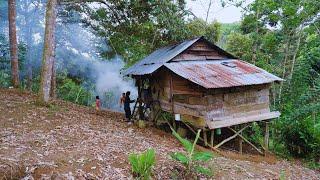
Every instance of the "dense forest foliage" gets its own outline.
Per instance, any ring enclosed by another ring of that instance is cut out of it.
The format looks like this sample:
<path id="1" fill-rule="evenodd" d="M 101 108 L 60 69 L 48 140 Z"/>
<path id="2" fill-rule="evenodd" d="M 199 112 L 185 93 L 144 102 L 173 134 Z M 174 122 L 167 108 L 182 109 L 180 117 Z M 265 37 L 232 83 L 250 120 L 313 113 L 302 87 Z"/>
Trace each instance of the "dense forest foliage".
<path id="1" fill-rule="evenodd" d="M 273 135 L 273 141 L 275 150 L 279 152 L 284 152 L 283 145 L 286 151 L 296 156 L 313 158 L 319 162 L 320 134 L 320 119 L 319 115 L 320 109 L 320 61 L 319 44 L 320 46 L 319 27 L 320 23 L 319 14 L 320 3 L 317 1 L 279 1 L 257 0 L 245 8 L 244 18 L 237 29 L 229 34 L 227 38 L 226 48 L 235 55 L 264 69 L 277 75 L 286 80 L 279 85 L 273 87 L 272 94 L 273 108 L 279 110 L 282 114 L 279 120 L 275 121 Z"/>
<path id="2" fill-rule="evenodd" d="M 123 69 L 133 64 L 154 50 L 162 46 L 176 43 L 197 36 L 203 36 L 222 47 L 237 57 L 254 64 L 284 79 L 282 83 L 274 85 L 271 93 L 272 109 L 279 110 L 283 115 L 273 123 L 271 145 L 274 152 L 283 155 L 291 155 L 308 159 L 319 167 L 320 155 L 320 2 L 316 0 L 285 0 L 281 1 L 265 0 L 257 0 L 247 5 L 241 1 L 222 1 L 223 5 L 233 4 L 243 9 L 242 21 L 230 24 L 223 24 L 215 21 L 209 22 L 196 17 L 186 7 L 186 2 L 182 0 L 176 1 L 165 0 L 161 1 L 134 1 L 101 0 L 96 2 L 76 3 L 65 1 L 58 5 L 56 40 L 57 95 L 60 98 L 84 105 L 91 105 L 96 94 L 103 93 L 105 107 L 114 108 L 119 94 L 132 86 L 132 82 L 127 79 L 123 80 L 119 72 Z M 20 88 L 36 92 L 39 90 L 41 57 L 43 43 L 45 4 L 38 0 L 17 0 L 18 54 L 20 74 Z M 7 1 L 0 1 L 0 87 L 12 87 L 10 68 Z M 255 136 L 250 136 L 258 145 L 262 139 L 260 127 L 256 125 L 253 129 Z M 99 76 L 116 77 L 107 81 L 112 86 L 99 83 Z"/>

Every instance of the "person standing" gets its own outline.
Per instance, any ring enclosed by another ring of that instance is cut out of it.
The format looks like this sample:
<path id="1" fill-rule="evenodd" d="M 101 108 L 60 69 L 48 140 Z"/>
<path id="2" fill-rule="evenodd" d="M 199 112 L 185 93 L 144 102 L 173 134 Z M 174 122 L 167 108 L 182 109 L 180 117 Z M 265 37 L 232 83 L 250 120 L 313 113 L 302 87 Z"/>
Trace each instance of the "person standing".
<path id="1" fill-rule="evenodd" d="M 96 96 L 96 110 L 99 111 L 101 107 L 101 104 L 99 96 Z"/>
<path id="2" fill-rule="evenodd" d="M 130 99 L 130 91 L 127 91 L 125 95 L 124 106 L 125 115 L 127 122 L 130 122 L 131 120 L 131 114 L 130 103 L 136 102 L 135 101 Z"/>

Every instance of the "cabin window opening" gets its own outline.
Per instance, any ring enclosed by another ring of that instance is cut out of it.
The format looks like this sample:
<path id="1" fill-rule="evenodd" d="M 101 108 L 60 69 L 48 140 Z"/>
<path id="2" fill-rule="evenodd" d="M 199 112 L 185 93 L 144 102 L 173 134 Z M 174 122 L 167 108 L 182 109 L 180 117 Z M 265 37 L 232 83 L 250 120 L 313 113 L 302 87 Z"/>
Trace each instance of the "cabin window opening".
<path id="1" fill-rule="evenodd" d="M 236 64 L 235 64 L 231 62 L 222 62 L 221 64 L 228 67 L 232 68 L 236 68 L 237 67 Z"/>

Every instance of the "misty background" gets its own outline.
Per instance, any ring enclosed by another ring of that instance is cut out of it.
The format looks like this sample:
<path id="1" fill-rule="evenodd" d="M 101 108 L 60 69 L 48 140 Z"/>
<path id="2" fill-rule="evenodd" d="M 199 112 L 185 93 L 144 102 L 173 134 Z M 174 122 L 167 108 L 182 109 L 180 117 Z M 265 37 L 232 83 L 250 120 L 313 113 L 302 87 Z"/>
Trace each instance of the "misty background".
<path id="1" fill-rule="evenodd" d="M 99 95 L 102 103 L 102 107 L 119 111 L 119 100 L 122 93 L 127 91 L 131 91 L 131 99 L 135 98 L 137 95 L 133 80 L 128 78 L 124 79 L 120 73 L 124 67 L 124 63 L 121 56 L 117 55 L 111 58 L 107 57 L 101 54 L 109 48 L 108 43 L 94 34 L 88 26 L 81 21 L 83 15 L 64 6 L 59 6 L 58 13 L 56 31 L 56 59 L 55 63 L 57 74 L 57 84 L 64 84 L 58 87 L 57 92 L 58 96 L 61 94 L 66 94 L 62 99 L 69 100 L 84 105 L 93 106 L 95 101 L 95 96 Z M 19 58 L 20 80 L 26 87 L 28 77 L 39 82 L 43 47 L 43 42 L 45 23 L 45 1 L 41 0 L 17 0 L 17 32 L 19 47 Z M 5 47 L 8 43 L 8 5 L 7 1 L 0 1 L 0 46 Z M 1 48 L 0 57 L 0 79 L 4 79 L 9 78 L 10 71 L 9 50 Z M 32 89 L 36 91 L 37 89 L 33 83 Z M 9 84 L 2 84 L 2 86 L 9 86 Z"/>

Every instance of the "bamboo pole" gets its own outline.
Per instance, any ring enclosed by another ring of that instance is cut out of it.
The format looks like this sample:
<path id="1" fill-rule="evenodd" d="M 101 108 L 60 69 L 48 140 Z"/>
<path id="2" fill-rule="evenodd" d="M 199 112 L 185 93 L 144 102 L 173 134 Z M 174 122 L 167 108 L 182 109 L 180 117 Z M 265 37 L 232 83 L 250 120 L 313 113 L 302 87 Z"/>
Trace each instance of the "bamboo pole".
<path id="1" fill-rule="evenodd" d="M 238 136 L 240 137 L 246 142 L 259 152 L 259 153 L 263 155 L 264 153 L 258 148 L 248 140 L 239 133 Z M 229 129 L 235 133 L 238 132 L 233 129 L 228 127 L 228 129 Z"/>
<path id="2" fill-rule="evenodd" d="M 232 129 L 228 127 L 230 129 L 234 131 L 236 133 L 232 136 L 231 136 L 228 138 L 219 143 L 219 144 L 213 147 L 216 149 L 220 147 L 220 146 L 233 139 L 239 135 L 242 131 L 246 129 L 249 125 L 246 126 L 237 132 Z"/>

